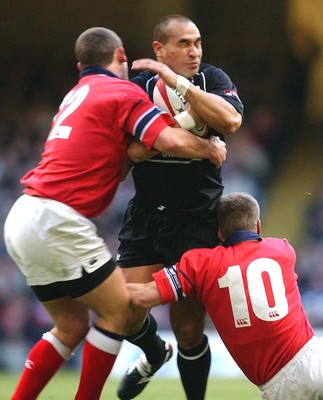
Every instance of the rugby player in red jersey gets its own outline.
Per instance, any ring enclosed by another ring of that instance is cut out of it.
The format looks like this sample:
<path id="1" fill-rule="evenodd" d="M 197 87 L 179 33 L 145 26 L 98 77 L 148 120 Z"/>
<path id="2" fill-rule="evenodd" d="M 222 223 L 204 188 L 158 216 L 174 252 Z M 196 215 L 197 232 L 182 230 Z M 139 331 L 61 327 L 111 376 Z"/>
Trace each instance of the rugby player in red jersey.
<path id="1" fill-rule="evenodd" d="M 316 337 L 303 308 L 297 282 L 297 276 L 294 270 L 296 257 L 294 249 L 286 239 L 260 237 L 260 214 L 258 202 L 247 193 L 234 193 L 224 196 L 218 201 L 217 210 L 219 226 L 219 237 L 223 244 L 214 248 L 195 249 L 187 251 L 176 264 L 153 274 L 154 281 L 146 284 L 127 284 L 133 303 L 140 306 L 149 308 L 156 305 L 181 300 L 186 297 L 194 296 L 205 308 L 222 340 L 235 361 L 249 380 L 259 387 L 262 400 L 310 400 L 323 398 L 323 339 Z"/>
<path id="2" fill-rule="evenodd" d="M 75 400 L 99 400 L 104 383 L 110 372 L 120 348 L 123 337 L 127 334 L 133 315 L 122 269 L 116 268 L 111 254 L 103 240 L 97 234 L 96 227 L 90 219 L 100 214 L 112 200 L 122 177 L 128 145 L 133 137 L 144 143 L 149 151 L 153 148 L 179 156 L 208 158 L 219 167 L 226 156 L 225 144 L 219 140 L 207 140 L 201 139 L 180 128 L 175 128 L 173 119 L 156 107 L 141 88 L 127 80 L 128 76 L 127 57 L 121 40 L 115 32 L 105 28 L 97 27 L 86 30 L 78 38 L 74 47 L 80 73 L 79 82 L 64 98 L 54 119 L 39 164 L 20 180 L 24 186 L 23 195 L 15 202 L 5 222 L 4 237 L 7 250 L 24 275 L 28 284 L 54 321 L 54 327 L 37 342 L 28 355 L 19 383 L 11 400 L 35 400 L 40 392 L 65 361 L 71 357 L 76 347 L 85 339 L 80 383 Z M 99 316 L 91 327 L 89 310 L 93 311 Z"/>

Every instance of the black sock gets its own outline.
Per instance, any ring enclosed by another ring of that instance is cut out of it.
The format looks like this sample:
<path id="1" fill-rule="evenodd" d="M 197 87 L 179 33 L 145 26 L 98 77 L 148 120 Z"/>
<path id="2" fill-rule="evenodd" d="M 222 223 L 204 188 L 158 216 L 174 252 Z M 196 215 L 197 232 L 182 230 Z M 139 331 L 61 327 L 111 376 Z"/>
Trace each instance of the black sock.
<path id="1" fill-rule="evenodd" d="M 162 362 L 164 358 L 165 354 L 165 341 L 161 339 L 157 333 L 157 323 L 154 317 L 150 313 L 145 321 L 143 326 L 140 331 L 133 335 L 125 337 L 126 340 L 142 349 L 145 354 L 147 359 L 150 364 L 157 364 Z"/>
<path id="2" fill-rule="evenodd" d="M 211 363 L 211 354 L 208 342 L 208 338 L 205 334 L 200 345 L 192 349 L 183 349 L 178 346 L 178 350 L 177 363 L 184 389 L 186 394 L 187 400 L 204 400 L 209 372 Z"/>

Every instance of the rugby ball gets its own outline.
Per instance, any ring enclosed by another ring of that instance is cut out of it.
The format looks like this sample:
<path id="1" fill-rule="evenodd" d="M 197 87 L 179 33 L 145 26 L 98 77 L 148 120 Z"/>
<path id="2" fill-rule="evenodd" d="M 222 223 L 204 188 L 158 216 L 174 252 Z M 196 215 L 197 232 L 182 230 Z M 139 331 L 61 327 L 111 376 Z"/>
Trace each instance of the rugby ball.
<path id="1" fill-rule="evenodd" d="M 162 79 L 158 79 L 155 85 L 153 93 L 153 101 L 161 110 L 165 111 L 173 117 L 178 114 L 186 110 L 188 103 L 182 95 L 175 90 L 166 85 Z M 201 137 L 205 137 L 207 133 L 208 129 L 207 125 L 204 125 L 198 128 L 196 127 L 190 130 L 193 133 Z"/>
<path id="2" fill-rule="evenodd" d="M 153 95 L 153 101 L 161 110 L 165 111 L 173 117 L 177 114 L 181 113 L 181 112 L 185 111 L 186 107 L 185 108 L 186 101 L 180 94 L 173 89 L 166 85 L 162 79 L 158 79 L 154 88 Z"/>

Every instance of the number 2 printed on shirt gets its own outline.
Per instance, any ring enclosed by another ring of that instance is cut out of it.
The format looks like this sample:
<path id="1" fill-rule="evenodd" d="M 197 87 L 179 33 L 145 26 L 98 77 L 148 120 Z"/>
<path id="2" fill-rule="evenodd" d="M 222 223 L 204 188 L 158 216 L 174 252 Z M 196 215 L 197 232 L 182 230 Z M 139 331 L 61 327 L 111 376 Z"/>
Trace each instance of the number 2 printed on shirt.
<path id="1" fill-rule="evenodd" d="M 68 116 L 69 116 L 79 107 L 86 97 L 89 91 L 89 85 L 85 85 L 75 91 L 75 90 L 68 93 L 63 100 L 60 106 L 58 114 L 54 118 L 54 124 L 50 132 L 47 141 L 52 140 L 56 138 L 64 139 L 68 139 L 71 133 L 72 127 L 67 125 L 63 125 L 64 122 Z"/>

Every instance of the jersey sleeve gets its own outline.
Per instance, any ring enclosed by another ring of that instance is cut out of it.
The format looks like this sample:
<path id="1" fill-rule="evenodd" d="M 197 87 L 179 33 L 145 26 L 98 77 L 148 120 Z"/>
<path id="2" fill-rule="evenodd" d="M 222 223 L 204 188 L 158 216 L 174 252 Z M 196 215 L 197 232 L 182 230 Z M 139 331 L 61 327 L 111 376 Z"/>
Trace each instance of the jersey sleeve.
<path id="1" fill-rule="evenodd" d="M 151 150 L 156 139 L 161 131 L 168 126 L 174 126 L 175 122 L 167 113 L 161 110 L 152 103 L 146 93 L 136 85 L 132 84 L 131 91 L 125 96 L 124 100 L 120 105 L 119 114 L 119 118 L 121 122 L 122 128 L 125 132 L 129 133 L 141 141 L 144 142 L 148 150 Z"/>
<path id="2" fill-rule="evenodd" d="M 194 283 L 197 275 L 194 267 L 190 266 L 195 263 L 190 264 L 193 256 L 194 256 L 193 252 L 189 251 L 191 257 L 187 257 L 185 252 L 179 263 L 172 266 L 166 267 L 159 271 L 153 274 L 153 279 L 156 283 L 163 304 L 175 301 L 181 301 L 185 297 L 195 294 L 195 288 Z"/>
<path id="3" fill-rule="evenodd" d="M 170 266 L 163 269 L 153 274 L 153 280 L 155 281 L 162 300 L 162 304 L 164 304 L 175 301 L 180 301 L 184 296 L 180 282 L 178 278 L 177 273 L 176 266 Z"/>
<path id="4" fill-rule="evenodd" d="M 206 91 L 217 95 L 221 97 L 228 102 L 243 116 L 244 114 L 244 108 L 243 104 L 239 98 L 237 89 L 229 77 L 222 69 L 209 65 L 203 71 L 207 79 L 206 80 L 207 84 Z"/>
<path id="5" fill-rule="evenodd" d="M 146 70 L 141 72 L 136 76 L 131 79 L 131 81 L 143 89 L 148 95 L 151 100 L 153 97 L 153 91 L 155 84 L 158 75 L 155 74 L 148 70 Z"/>

